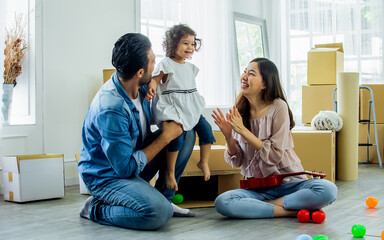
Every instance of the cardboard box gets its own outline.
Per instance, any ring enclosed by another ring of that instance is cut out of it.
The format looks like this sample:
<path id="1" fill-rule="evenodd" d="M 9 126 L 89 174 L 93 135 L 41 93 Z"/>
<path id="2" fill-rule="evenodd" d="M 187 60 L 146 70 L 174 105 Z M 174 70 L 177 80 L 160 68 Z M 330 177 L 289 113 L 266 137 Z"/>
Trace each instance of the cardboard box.
<path id="1" fill-rule="evenodd" d="M 35 154 L 33 155 L 22 155 L 1 157 L 1 161 L 3 172 L 4 200 L 15 202 L 24 202 L 47 199 L 64 197 L 64 154 Z"/>
<path id="2" fill-rule="evenodd" d="M 90 195 L 90 194 L 85 185 L 85 184 L 82 179 L 80 175 L 80 173 L 78 174 L 79 180 L 80 195 L 81 194 L 86 195 Z M 75 154 L 75 157 L 78 164 L 80 158 L 80 154 Z"/>
<path id="3" fill-rule="evenodd" d="M 379 150 L 382 163 L 383 163 L 383 159 L 384 135 L 384 124 L 376 124 L 377 126 L 378 142 L 379 146 Z M 364 123 L 360 123 L 359 126 L 359 143 L 367 143 L 368 128 L 368 124 Z M 370 146 L 368 147 L 369 151 L 369 157 L 368 162 L 373 163 L 378 163 L 378 159 L 376 146 Z M 365 146 L 359 146 L 358 153 L 358 161 L 361 162 L 367 162 L 367 147 Z M 375 138 L 374 123 L 370 124 L 370 143 L 375 144 L 376 144 L 375 139 Z"/>
<path id="4" fill-rule="evenodd" d="M 110 79 L 112 75 L 116 70 L 117 69 L 103 69 L 103 83 L 104 83 Z"/>
<path id="5" fill-rule="evenodd" d="M 202 178 L 196 177 L 184 177 L 180 179 L 179 186 L 179 192 L 184 196 L 184 200 L 179 206 L 183 208 L 191 208 L 210 207 L 214 207 L 214 201 L 218 195 L 226 191 L 240 188 L 240 181 L 244 177 L 240 174 L 230 174 L 226 175 L 221 175 L 211 176 L 211 179 L 206 183 Z M 187 182 L 187 184 L 184 183 Z"/>
<path id="6" fill-rule="evenodd" d="M 384 84 L 362 84 L 362 86 L 366 86 L 370 88 L 373 91 L 375 108 L 376 118 L 376 123 L 384 124 L 384 108 L 381 106 L 384 106 Z M 371 100 L 371 96 L 369 90 L 365 89 L 360 89 L 360 119 L 368 120 L 369 104 L 369 100 Z M 373 121 L 373 108 L 371 111 L 371 121 Z"/>
<path id="7" fill-rule="evenodd" d="M 316 116 L 321 111 L 333 111 L 333 99 L 332 95 L 333 91 L 336 87 L 336 85 L 302 85 L 302 123 L 310 124 L 314 116 Z M 337 101 L 337 91 L 335 91 L 335 98 Z"/>
<path id="8" fill-rule="evenodd" d="M 211 175 L 218 175 L 235 174 L 240 173 L 240 168 L 233 168 L 226 163 L 224 159 L 225 145 L 226 144 L 225 139 L 221 131 L 214 131 L 214 135 L 217 142 L 212 145 L 210 154 L 209 165 L 211 171 Z M 200 159 L 200 148 L 198 145 L 198 138 L 197 136 L 193 152 L 184 171 L 183 176 L 203 176 L 202 172 L 197 166 L 197 164 Z"/>
<path id="9" fill-rule="evenodd" d="M 314 46 L 316 47 L 312 49 L 308 52 L 307 75 L 307 83 L 310 85 L 332 84 L 336 84 L 337 72 L 344 72 L 344 62 L 343 43 L 333 43 L 331 44 L 319 44 Z"/>
<path id="10" fill-rule="evenodd" d="M 188 199 L 191 193 L 189 192 L 184 202 L 179 206 L 186 208 L 209 207 L 214 206 L 214 199 L 220 194 L 228 190 L 240 188 L 240 180 L 244 177 L 240 174 L 241 168 L 233 168 L 226 163 L 224 159 L 224 154 L 226 141 L 221 131 L 214 131 L 216 142 L 212 145 L 210 154 L 209 165 L 211 173 L 211 178 L 207 183 L 203 179 L 203 172 L 197 167 L 197 163 L 200 159 L 200 149 L 198 145 L 198 136 L 196 139 L 195 146 L 187 165 L 182 176 L 184 177 L 180 181 L 188 179 L 197 178 L 192 180 L 194 186 L 185 186 L 183 191 L 190 191 L 197 196 L 193 199 Z M 203 192 L 208 187 L 212 188 L 206 193 Z M 206 195 L 210 195 L 211 199 L 205 199 Z M 193 193 L 194 189 L 199 191 Z M 179 185 L 179 189 L 184 187 Z"/>
<path id="11" fill-rule="evenodd" d="M 294 150 L 300 159 L 303 166 L 304 170 L 320 172 L 327 174 L 326 180 L 327 179 L 335 183 L 336 177 L 336 164 L 335 141 L 335 132 L 328 130 L 314 130 L 310 127 L 304 127 L 300 129 L 298 128 L 292 130 L 292 134 L 294 143 Z"/>

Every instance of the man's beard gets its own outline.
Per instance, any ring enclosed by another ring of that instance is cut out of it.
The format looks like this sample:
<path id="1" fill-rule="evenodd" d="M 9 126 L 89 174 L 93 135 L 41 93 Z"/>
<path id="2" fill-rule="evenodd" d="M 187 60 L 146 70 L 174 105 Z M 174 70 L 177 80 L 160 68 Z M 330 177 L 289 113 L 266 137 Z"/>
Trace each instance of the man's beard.
<path id="1" fill-rule="evenodd" d="M 151 74 L 150 74 L 147 72 L 146 71 L 141 79 L 140 77 L 139 84 L 140 87 L 146 85 L 150 82 L 151 78 Z"/>

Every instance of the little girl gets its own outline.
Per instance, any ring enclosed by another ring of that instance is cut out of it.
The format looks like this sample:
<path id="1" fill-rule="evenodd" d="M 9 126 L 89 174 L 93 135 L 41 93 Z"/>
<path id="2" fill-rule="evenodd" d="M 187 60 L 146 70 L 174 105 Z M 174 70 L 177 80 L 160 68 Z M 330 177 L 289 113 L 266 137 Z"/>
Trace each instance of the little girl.
<path id="1" fill-rule="evenodd" d="M 153 72 L 146 98 L 150 101 L 153 97 L 153 113 L 156 124 L 160 126 L 163 121 L 174 121 L 181 124 L 184 131 L 194 129 L 197 133 L 199 137 L 200 153 L 200 161 L 196 164 L 203 172 L 205 181 L 209 180 L 210 174 L 208 163 L 211 145 L 215 141 L 210 124 L 207 121 L 201 114 L 205 105 L 204 98 L 197 92 L 195 78 L 199 70 L 195 65 L 185 61 L 185 59 L 190 59 L 194 52 L 200 48 L 201 44 L 201 40 L 196 38 L 196 33 L 189 27 L 183 24 L 175 25 L 166 32 L 163 46 L 166 52 L 166 57 L 161 61 Z M 166 184 L 168 189 L 178 190 L 177 182 L 175 178 L 175 165 L 178 153 L 183 144 L 184 138 L 184 134 L 182 134 L 170 143 L 167 150 L 167 157 Z M 198 47 L 195 46 L 198 42 Z"/>

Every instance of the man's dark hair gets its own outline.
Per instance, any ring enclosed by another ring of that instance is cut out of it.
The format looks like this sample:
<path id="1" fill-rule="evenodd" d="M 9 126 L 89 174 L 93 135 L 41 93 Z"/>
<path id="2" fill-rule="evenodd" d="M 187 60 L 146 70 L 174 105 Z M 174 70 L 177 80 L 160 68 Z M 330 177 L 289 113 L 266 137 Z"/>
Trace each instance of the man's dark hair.
<path id="1" fill-rule="evenodd" d="M 116 68 L 118 77 L 126 80 L 132 78 L 137 71 L 142 68 L 147 72 L 148 64 L 148 52 L 151 48 L 151 43 L 149 39 L 145 36 L 139 33 L 128 33 L 119 38 L 116 42 L 113 49 L 112 54 L 112 65 Z"/>

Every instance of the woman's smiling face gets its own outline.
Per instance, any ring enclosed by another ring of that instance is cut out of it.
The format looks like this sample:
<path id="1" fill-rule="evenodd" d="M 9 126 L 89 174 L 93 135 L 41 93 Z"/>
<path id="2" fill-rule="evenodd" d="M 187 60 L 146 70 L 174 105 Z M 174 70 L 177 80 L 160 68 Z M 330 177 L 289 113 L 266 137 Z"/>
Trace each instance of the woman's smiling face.
<path id="1" fill-rule="evenodd" d="M 241 82 L 241 92 L 244 96 L 251 95 L 258 95 L 265 87 L 262 76 L 260 73 L 258 63 L 256 62 L 251 62 L 246 68 L 241 76 L 240 80 Z"/>

